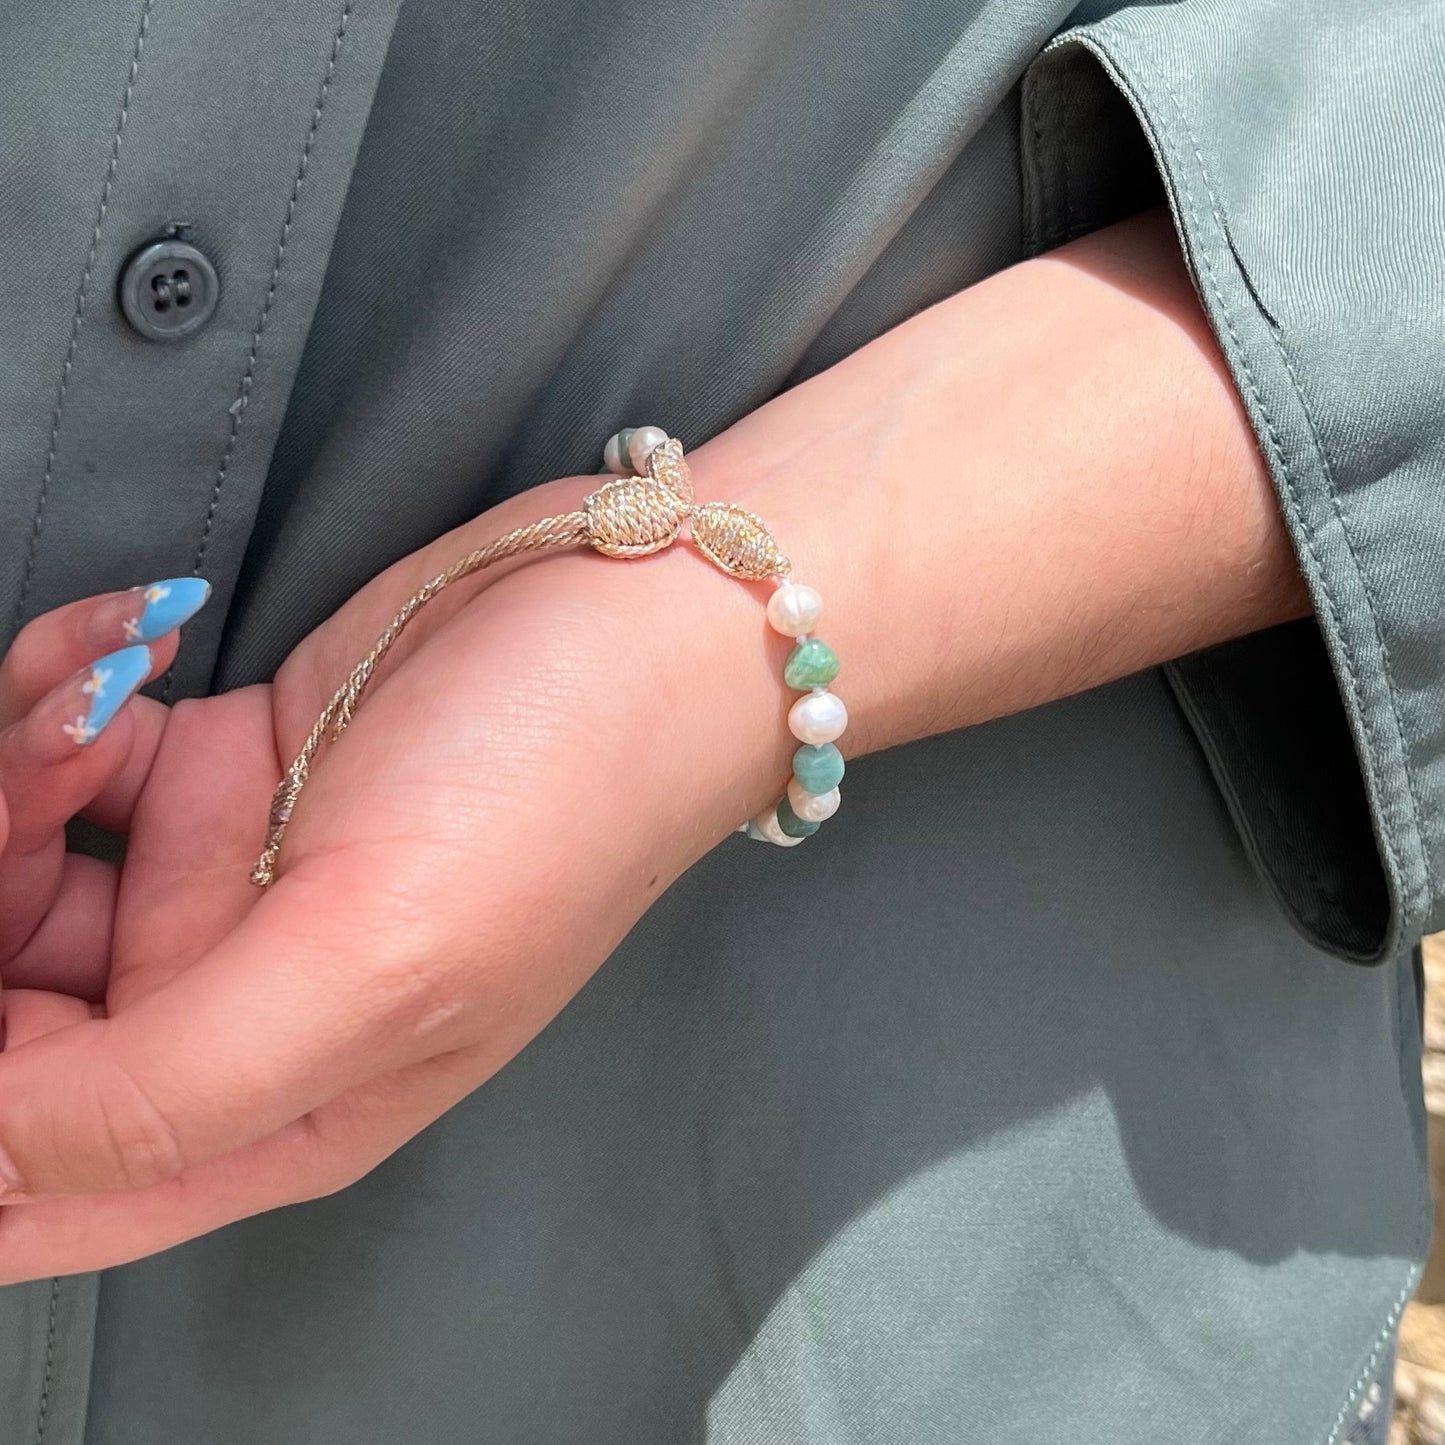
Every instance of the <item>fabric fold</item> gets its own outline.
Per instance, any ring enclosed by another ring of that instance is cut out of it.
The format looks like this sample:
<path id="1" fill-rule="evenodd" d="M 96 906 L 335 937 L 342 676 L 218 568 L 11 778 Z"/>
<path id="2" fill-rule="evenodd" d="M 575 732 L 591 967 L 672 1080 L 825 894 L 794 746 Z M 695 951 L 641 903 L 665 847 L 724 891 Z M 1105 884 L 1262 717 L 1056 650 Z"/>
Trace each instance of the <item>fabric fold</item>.
<path id="1" fill-rule="evenodd" d="M 1315 617 L 1182 660 L 1167 670 L 1253 859 L 1289 917 L 1313 942 L 1345 960 L 1378 963 L 1445 924 L 1445 281 L 1445 97 L 1435 80 L 1445 62 L 1445 16 L 1427 4 L 1332 0 L 1307 8 L 1226 0 L 1184 0 L 1086 15 L 1047 47 L 1024 78 L 1022 131 L 1027 239 L 1035 254 L 1139 208 L 1162 193 L 1172 212 L 1190 270 L 1269 467 L 1315 608 Z"/>

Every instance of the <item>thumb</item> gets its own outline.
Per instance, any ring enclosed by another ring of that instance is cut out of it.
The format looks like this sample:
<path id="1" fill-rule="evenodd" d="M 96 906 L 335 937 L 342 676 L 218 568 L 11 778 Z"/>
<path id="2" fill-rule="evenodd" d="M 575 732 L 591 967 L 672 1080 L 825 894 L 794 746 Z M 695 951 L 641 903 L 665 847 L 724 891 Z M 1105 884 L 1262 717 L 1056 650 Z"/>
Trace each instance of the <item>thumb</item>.
<path id="1" fill-rule="evenodd" d="M 410 1063 L 432 1052 L 433 1039 L 407 1024 L 413 1008 L 397 989 L 379 986 L 401 941 L 372 936 L 366 949 L 331 917 L 301 928 L 297 913 L 314 895 L 295 876 L 282 881 L 213 952 L 114 1017 L 76 1021 L 0 1054 L 0 1203 L 147 1188 L 174 1179 L 186 1169 L 272 1134 L 369 1077 Z M 413 980 L 418 972 L 413 961 L 391 975 Z"/>

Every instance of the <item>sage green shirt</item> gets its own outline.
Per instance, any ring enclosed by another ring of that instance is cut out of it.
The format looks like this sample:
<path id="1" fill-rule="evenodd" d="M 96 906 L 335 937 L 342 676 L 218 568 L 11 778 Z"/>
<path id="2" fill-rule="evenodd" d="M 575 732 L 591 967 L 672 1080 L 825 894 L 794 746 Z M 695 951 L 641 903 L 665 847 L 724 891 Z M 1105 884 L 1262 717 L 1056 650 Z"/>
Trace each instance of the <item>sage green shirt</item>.
<path id="1" fill-rule="evenodd" d="M 7 1445 L 663 1445 L 1222 1442 L 1337 1445 L 1357 1432 L 1429 1235 L 1412 944 L 1445 919 L 1445 24 L 1440 0 L 1047 0 L 487 3 L 483 0 L 37 0 L 0 14 L 0 601 L 17 621 L 74 596 L 198 569 L 217 591 L 185 640 L 171 696 L 254 681 L 378 568 L 481 509 L 555 474 L 593 469 L 599 437 L 645 417 L 696 443 L 932 300 L 1163 197 L 1261 445 L 1315 600 L 1317 616 L 1051 707 L 858 762 L 846 812 L 783 869 L 769 850 L 722 846 L 662 898 L 573 1005 L 511 1067 L 359 1185 L 118 1270 L 0 1290 L 0 1440 Z M 114 300 L 126 257 L 171 229 L 207 251 L 223 287 L 212 323 L 176 346 L 138 338 Z"/>

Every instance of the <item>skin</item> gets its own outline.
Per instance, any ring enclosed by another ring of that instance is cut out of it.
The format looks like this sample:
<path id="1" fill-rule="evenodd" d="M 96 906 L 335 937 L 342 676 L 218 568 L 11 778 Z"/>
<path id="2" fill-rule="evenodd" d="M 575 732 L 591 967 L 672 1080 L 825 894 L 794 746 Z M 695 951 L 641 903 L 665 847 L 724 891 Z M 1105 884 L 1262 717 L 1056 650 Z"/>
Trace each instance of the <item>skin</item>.
<path id="1" fill-rule="evenodd" d="M 765 591 L 718 574 L 686 546 L 631 564 L 578 553 L 509 566 L 458 587 L 422 614 L 342 740 L 325 753 L 292 821 L 278 882 L 264 894 L 248 883 L 274 783 L 327 697 L 408 592 L 480 541 L 578 503 L 598 479 L 576 476 L 533 489 L 395 565 L 299 646 L 273 683 L 174 707 L 136 698 L 89 749 L 52 746 L 68 675 L 111 645 L 96 618 L 114 599 L 79 603 L 30 624 L 0 668 L 0 964 L 7 1038 L 0 1064 L 0 1282 L 112 1266 L 257 1212 L 343 1188 L 502 1067 L 559 1011 L 672 879 L 782 791 L 791 750 L 780 667 L 790 644 L 764 625 Z M 1026 708 L 1309 610 L 1269 480 L 1163 218 L 1150 215 L 1019 265 L 915 317 L 691 453 L 699 497 L 734 500 L 762 515 L 826 603 L 820 631 L 842 656 L 853 755 Z M 62 822 L 77 808 L 130 836 L 124 871 L 63 855 Z M 159 672 L 176 642 L 154 647 Z"/>

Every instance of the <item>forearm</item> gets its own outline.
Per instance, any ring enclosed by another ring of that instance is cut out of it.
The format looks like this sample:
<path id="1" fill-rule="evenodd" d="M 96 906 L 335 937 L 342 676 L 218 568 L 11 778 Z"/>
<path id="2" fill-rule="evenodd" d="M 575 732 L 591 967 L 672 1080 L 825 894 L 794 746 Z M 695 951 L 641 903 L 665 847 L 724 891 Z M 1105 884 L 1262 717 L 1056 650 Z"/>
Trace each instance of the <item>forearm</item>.
<path id="1" fill-rule="evenodd" d="M 836 688 L 851 710 L 843 751 L 854 755 L 1027 708 L 1306 612 L 1309 604 L 1255 440 L 1195 298 L 1166 219 L 1158 215 L 1112 228 L 1042 259 L 1021 264 L 918 315 L 691 452 L 698 496 L 739 502 L 767 520 L 801 578 L 824 595 L 821 634 L 844 660 Z M 738 584 L 677 547 L 629 566 L 581 552 L 520 569 L 490 590 L 484 613 L 531 645 L 604 657 L 614 684 L 599 725 L 625 739 L 616 762 L 626 786 L 606 777 L 590 785 L 637 847 L 664 875 L 780 792 L 791 752 L 781 668 L 788 644 L 762 623 L 763 589 Z M 380 578 L 372 633 L 405 592 L 484 537 L 576 504 L 596 479 L 570 478 L 520 497 L 398 566 L 411 580 Z M 568 599 L 576 636 L 558 635 L 558 599 Z M 530 640 L 528 618 L 548 615 L 548 637 Z"/>
<path id="2" fill-rule="evenodd" d="M 829 607 L 824 628 L 848 669 L 837 685 L 850 702 L 855 750 L 885 746 L 1035 705 L 1306 612 L 1309 604 L 1257 445 L 1194 296 L 1166 218 L 1151 215 L 998 275 L 906 322 L 822 375 L 787 393 L 694 454 L 701 495 L 735 497 L 771 522 L 803 576 L 821 589 Z"/>

